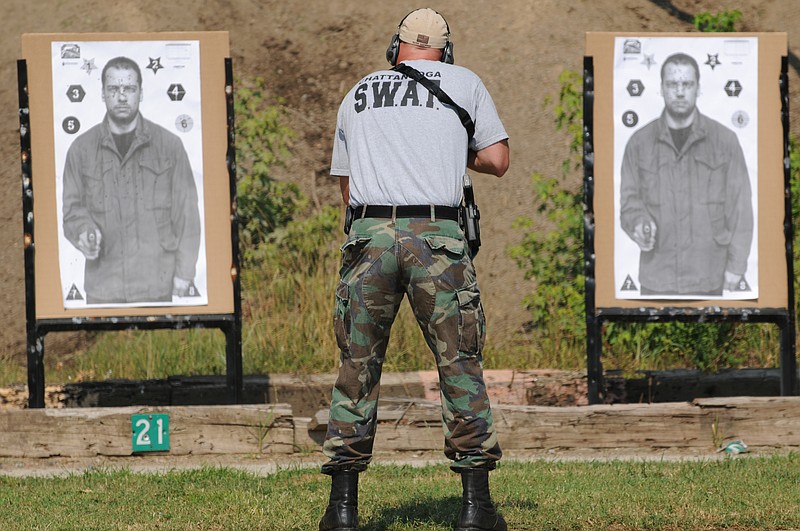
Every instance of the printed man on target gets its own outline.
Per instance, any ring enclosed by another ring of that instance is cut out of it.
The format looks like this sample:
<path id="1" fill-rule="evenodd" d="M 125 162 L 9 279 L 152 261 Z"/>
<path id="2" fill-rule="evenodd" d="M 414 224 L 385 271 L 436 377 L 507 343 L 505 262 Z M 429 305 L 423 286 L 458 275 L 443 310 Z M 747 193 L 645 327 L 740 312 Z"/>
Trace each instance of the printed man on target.
<path id="1" fill-rule="evenodd" d="M 107 304 L 171 302 L 173 296 L 195 296 L 194 280 L 200 244 L 201 232 L 197 190 L 190 164 L 181 140 L 175 135 L 143 117 L 138 107 L 142 99 L 142 74 L 137 62 L 125 57 L 117 57 L 106 64 L 102 72 L 102 96 L 107 111 L 104 120 L 77 138 L 68 150 L 63 179 L 63 224 L 65 236 L 86 258 L 84 280 L 87 304 Z"/>
<path id="2" fill-rule="evenodd" d="M 699 112 L 696 103 L 700 88 L 700 72 L 697 62 L 688 54 L 678 53 L 670 56 L 663 63 L 661 73 L 661 90 L 665 105 L 662 116 L 636 131 L 627 143 L 621 168 L 620 219 L 622 228 L 640 248 L 639 280 L 642 295 L 656 295 L 690 297 L 721 296 L 724 291 L 746 291 L 748 287 L 745 277 L 754 228 L 750 181 L 743 152 L 735 132 Z"/>

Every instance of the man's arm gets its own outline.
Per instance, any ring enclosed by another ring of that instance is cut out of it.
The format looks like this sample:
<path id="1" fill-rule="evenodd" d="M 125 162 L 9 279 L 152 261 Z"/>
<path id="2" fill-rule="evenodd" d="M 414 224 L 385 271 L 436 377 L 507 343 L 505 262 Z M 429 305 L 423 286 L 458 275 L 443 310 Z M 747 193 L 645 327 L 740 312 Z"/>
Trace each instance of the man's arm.
<path id="1" fill-rule="evenodd" d="M 171 219 L 174 232 L 179 241 L 176 253 L 176 262 L 174 276 L 174 285 L 176 289 L 184 286 L 188 287 L 195 276 L 201 236 L 197 189 L 189 160 L 182 144 L 178 140 L 176 151 L 172 182 L 173 201 Z"/>
<path id="2" fill-rule="evenodd" d="M 94 260 L 99 257 L 102 234 L 89 213 L 84 202 L 84 184 L 80 169 L 80 163 L 77 152 L 79 148 L 74 144 L 67 154 L 63 178 L 63 224 L 65 237 L 89 260 Z"/>
<path id="3" fill-rule="evenodd" d="M 635 150 L 633 144 L 633 137 L 626 146 L 621 169 L 620 212 L 620 225 L 629 237 L 645 252 L 653 250 L 656 240 L 657 226 L 647 210 L 642 197 L 643 192 L 639 172 Z"/>
<path id="4" fill-rule="evenodd" d="M 343 202 L 345 206 L 349 206 L 349 176 L 339 176 L 339 183 Z"/>
<path id="5" fill-rule="evenodd" d="M 736 285 L 746 271 L 754 229 L 750 182 L 744 155 L 738 140 L 734 137 L 732 141 L 732 152 L 729 157 L 725 206 L 725 220 L 726 226 L 731 232 L 731 239 L 728 249 L 728 258 L 725 274 L 725 289 L 736 289 Z"/>
<path id="6" fill-rule="evenodd" d="M 468 153 L 467 167 L 472 170 L 482 173 L 494 175 L 498 177 L 503 177 L 509 166 L 509 144 L 507 138 L 489 146 L 476 152 L 471 150 Z"/>

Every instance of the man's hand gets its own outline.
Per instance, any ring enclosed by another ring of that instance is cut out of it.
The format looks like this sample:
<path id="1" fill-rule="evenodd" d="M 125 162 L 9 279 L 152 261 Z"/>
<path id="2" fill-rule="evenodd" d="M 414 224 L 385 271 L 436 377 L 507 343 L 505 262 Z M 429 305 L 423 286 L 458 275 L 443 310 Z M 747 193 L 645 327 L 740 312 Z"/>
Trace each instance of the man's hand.
<path id="1" fill-rule="evenodd" d="M 649 252 L 655 247 L 657 227 L 654 221 L 644 221 L 638 223 L 635 227 L 632 238 L 637 244 L 643 252 Z"/>
<path id="2" fill-rule="evenodd" d="M 729 272 L 727 269 L 724 273 L 724 281 L 723 290 L 730 291 L 736 291 L 739 289 L 739 285 L 744 275 Z"/>
<path id="3" fill-rule="evenodd" d="M 96 260 L 99 256 L 101 245 L 102 235 L 99 229 L 89 229 L 80 233 L 77 244 L 78 251 L 79 249 L 87 260 Z"/>
<path id="4" fill-rule="evenodd" d="M 173 296 L 184 297 L 191 296 L 190 292 L 192 285 L 192 281 L 180 278 L 176 276 L 173 279 Z"/>

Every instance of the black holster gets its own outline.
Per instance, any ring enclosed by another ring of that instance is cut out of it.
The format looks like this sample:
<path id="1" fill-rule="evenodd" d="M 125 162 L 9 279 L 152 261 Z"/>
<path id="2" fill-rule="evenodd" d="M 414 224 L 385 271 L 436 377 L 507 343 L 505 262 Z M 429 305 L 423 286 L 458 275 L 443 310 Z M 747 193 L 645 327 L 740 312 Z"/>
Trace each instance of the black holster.
<path id="1" fill-rule="evenodd" d="M 345 214 L 343 228 L 344 234 L 348 235 L 354 218 L 355 212 L 354 208 L 348 205 L 345 210 Z"/>
<path id="2" fill-rule="evenodd" d="M 480 212 L 475 202 L 473 189 L 469 177 L 465 174 L 463 192 L 463 203 L 460 208 L 459 217 L 459 222 L 464 233 L 468 247 L 470 257 L 473 258 L 477 255 L 481 244 L 480 231 Z"/>

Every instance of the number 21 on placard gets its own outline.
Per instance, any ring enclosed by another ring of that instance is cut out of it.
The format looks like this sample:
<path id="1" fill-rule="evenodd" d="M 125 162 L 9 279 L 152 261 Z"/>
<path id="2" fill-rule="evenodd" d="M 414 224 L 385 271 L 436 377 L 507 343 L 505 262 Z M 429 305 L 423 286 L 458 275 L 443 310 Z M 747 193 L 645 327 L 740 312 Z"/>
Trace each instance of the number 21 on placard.
<path id="1" fill-rule="evenodd" d="M 144 415 L 140 414 L 131 416 L 132 428 L 132 447 L 134 452 L 161 451 L 169 449 L 169 430 L 168 415 L 164 414 L 156 414 Z"/>
<path id="2" fill-rule="evenodd" d="M 136 422 L 137 442 L 138 445 L 147 445 L 151 444 L 150 435 L 151 424 L 149 420 L 142 418 Z M 156 421 L 157 429 L 157 442 L 154 444 L 163 444 L 163 419 L 159 419 Z"/>

